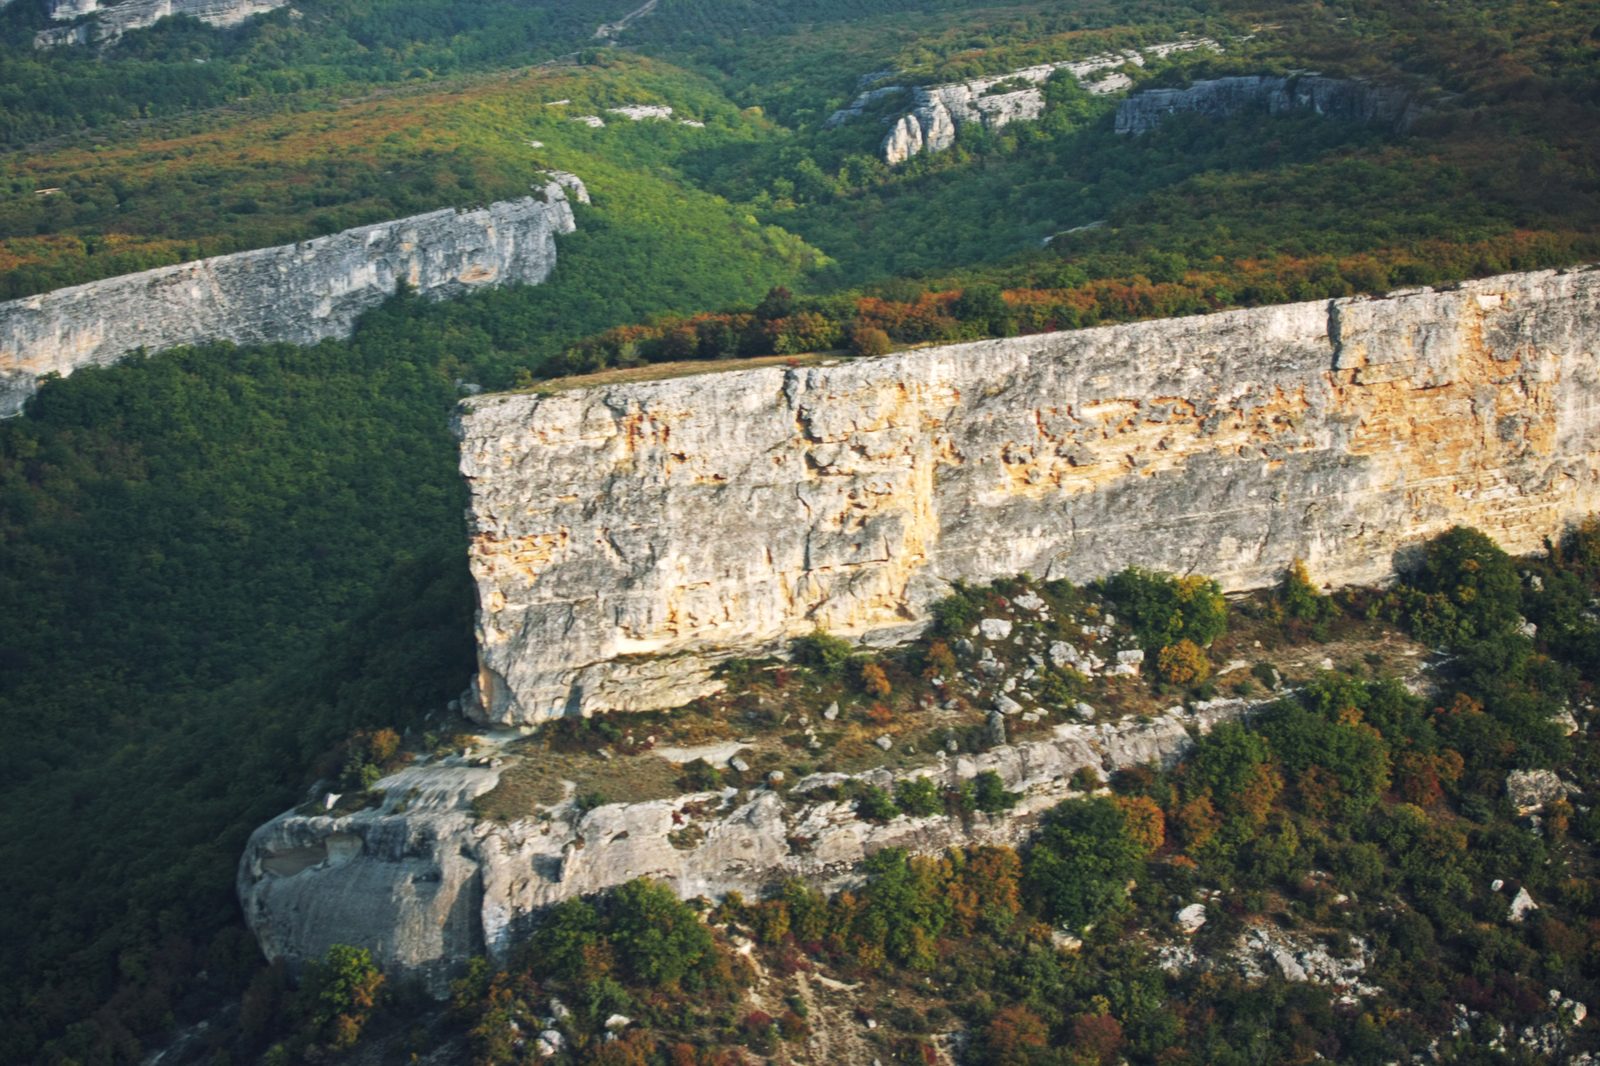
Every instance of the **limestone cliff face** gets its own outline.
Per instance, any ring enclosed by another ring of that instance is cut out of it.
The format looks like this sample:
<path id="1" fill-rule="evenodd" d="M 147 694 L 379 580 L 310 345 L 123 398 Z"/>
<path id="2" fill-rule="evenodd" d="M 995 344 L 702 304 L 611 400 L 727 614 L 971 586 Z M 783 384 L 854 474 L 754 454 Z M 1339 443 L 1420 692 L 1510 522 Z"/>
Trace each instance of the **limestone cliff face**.
<path id="1" fill-rule="evenodd" d="M 1129 64 L 1143 67 L 1147 56 L 1154 58 L 1196 49 L 1221 50 L 1210 38 L 1167 42 L 1145 48 L 1027 67 L 999 75 L 912 89 L 912 111 L 887 121 L 891 128 L 880 147 L 886 161 L 894 165 L 922 151 L 941 151 L 953 145 L 958 126 L 977 121 L 990 130 L 998 130 L 1013 121 L 1038 119 L 1044 110 L 1043 84 L 1059 70 L 1066 70 L 1081 81 L 1090 93 L 1107 94 L 1128 88 L 1133 82 L 1116 68 Z M 907 91 L 903 87 L 893 86 L 864 91 L 847 106 L 832 113 L 822 126 L 829 129 L 861 117 L 869 104 L 882 97 Z M 1004 93 L 990 93 L 993 88 L 1007 82 L 1022 82 L 1021 86 Z"/>
<path id="2" fill-rule="evenodd" d="M 341 818 L 286 813 L 254 832 L 239 866 L 237 886 L 246 920 L 268 957 L 298 963 L 323 956 L 335 942 L 368 948 L 384 971 L 421 977 L 440 996 L 470 957 L 486 953 L 502 963 L 548 905 L 646 877 L 667 881 L 683 898 L 739 891 L 751 897 L 790 877 L 829 892 L 858 883 L 861 861 L 883 847 L 896 846 L 931 855 L 952 846 L 1019 843 L 1035 829 L 1039 815 L 1068 795 L 1071 776 L 1085 766 L 1102 775 L 1154 761 L 1171 767 L 1193 747 L 1189 728 L 1204 732 L 1249 710 L 1241 700 L 1202 705 L 1190 716 L 1177 709 L 1150 722 L 1057 726 L 1046 740 L 942 759 L 937 765 L 897 776 L 930 776 L 950 788 L 988 769 L 998 772 L 1010 791 L 1027 793 L 1015 810 L 1000 816 L 897 818 L 883 825 L 860 821 L 846 802 L 807 799 L 817 787 L 839 784 L 843 775 L 815 775 L 797 783 L 787 799 L 772 791 L 691 794 L 651 802 L 603 806 L 586 812 L 568 799 L 537 817 L 508 823 L 475 820 L 469 802 L 494 786 L 501 771 L 467 765 L 459 758 L 400 772 L 378 783 L 388 796 L 383 806 Z M 882 769 L 861 776 L 891 790 L 897 775 Z"/>
<path id="3" fill-rule="evenodd" d="M 1534 550 L 1567 519 L 1600 508 L 1600 272 L 1507 275 L 1440 290 L 1283 306 L 936 348 L 806 370 L 770 368 L 539 395 L 484 396 L 468 402 L 461 420 L 462 466 L 472 490 L 472 564 L 480 593 L 478 715 L 489 721 L 529 724 L 555 715 L 669 707 L 717 689 L 709 668 L 719 657 L 770 653 L 818 625 L 845 636 L 890 642 L 918 629 L 952 582 L 1021 573 L 1086 581 L 1130 565 L 1213 575 L 1230 590 L 1273 584 L 1297 556 L 1320 582 L 1378 582 L 1391 576 L 1404 552 L 1458 522 L 1482 528 L 1513 553 Z"/>
<path id="4" fill-rule="evenodd" d="M 1131 95 L 1118 106 L 1114 129 L 1120 133 L 1139 133 L 1155 127 L 1169 114 L 1191 111 L 1220 119 L 1253 106 L 1264 106 L 1271 115 L 1308 111 L 1322 116 L 1356 122 L 1376 122 L 1400 130 L 1407 128 L 1424 109 L 1411 92 L 1396 86 L 1376 86 L 1362 81 L 1311 76 L 1290 77 L 1242 76 L 1195 82 L 1190 88 L 1149 90 Z"/>
<path id="5" fill-rule="evenodd" d="M 96 15 L 93 21 L 38 31 L 35 37 L 35 47 L 40 48 L 63 44 L 79 44 L 114 41 L 128 31 L 150 25 L 169 15 L 188 15 L 215 26 L 232 26 L 253 15 L 273 10 L 284 5 L 287 0 L 126 0 L 106 4 L 99 0 L 47 0 L 50 17 L 56 21 L 73 20 L 86 15 Z"/>
<path id="6" fill-rule="evenodd" d="M 541 282 L 555 263 L 554 235 L 575 228 L 566 189 L 586 200 L 581 181 L 563 174 L 548 176 L 539 195 L 470 211 L 444 210 L 355 229 L 297 244 L 221 256 L 104 280 L 0 304 L 0 417 L 17 414 L 44 373 L 69 374 L 80 365 L 107 365 L 140 346 L 152 351 L 219 338 L 246 343 L 277 341 L 307 343 L 348 333 L 359 314 L 392 295 L 402 281 L 426 296 L 444 299 L 483 285 Z"/>

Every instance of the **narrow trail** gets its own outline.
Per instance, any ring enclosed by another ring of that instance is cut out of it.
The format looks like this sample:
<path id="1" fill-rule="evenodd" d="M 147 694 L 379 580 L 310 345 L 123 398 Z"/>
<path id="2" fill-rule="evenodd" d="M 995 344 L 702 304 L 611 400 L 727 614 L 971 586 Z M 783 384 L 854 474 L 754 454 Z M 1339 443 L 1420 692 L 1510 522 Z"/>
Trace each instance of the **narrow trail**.
<path id="1" fill-rule="evenodd" d="M 600 25 L 593 35 L 593 39 L 610 39 L 624 31 L 632 21 L 649 13 L 657 6 L 659 0 L 648 0 L 642 6 L 629 13 L 614 23 Z"/>

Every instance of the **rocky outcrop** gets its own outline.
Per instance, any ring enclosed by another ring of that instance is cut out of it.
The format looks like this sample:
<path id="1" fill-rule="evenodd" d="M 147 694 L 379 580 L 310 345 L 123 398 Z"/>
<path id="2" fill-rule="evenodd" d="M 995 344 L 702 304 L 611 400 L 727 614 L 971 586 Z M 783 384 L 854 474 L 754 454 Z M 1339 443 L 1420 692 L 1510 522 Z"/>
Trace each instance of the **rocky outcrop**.
<path id="1" fill-rule="evenodd" d="M 430 298 L 448 298 L 485 285 L 541 282 L 555 263 L 554 235 L 575 228 L 567 192 L 586 202 L 582 183 L 569 173 L 543 176 L 537 196 L 468 211 L 449 209 L 354 229 L 297 244 L 226 255 L 71 287 L 0 304 L 0 417 L 17 414 L 43 374 L 67 374 L 84 365 L 108 365 L 138 347 L 151 351 L 219 339 L 245 343 L 276 341 L 306 343 L 348 334 L 359 314 L 385 300 L 403 283 Z"/>
<path id="2" fill-rule="evenodd" d="M 1374 85 L 1363 81 L 1309 75 L 1284 77 L 1246 76 L 1200 81 L 1185 89 L 1155 89 L 1132 94 L 1119 105 L 1114 125 L 1118 133 L 1140 133 L 1155 127 L 1168 116 L 1182 111 L 1221 119 L 1256 106 L 1274 115 L 1307 111 L 1338 120 L 1381 124 L 1400 132 L 1406 129 L 1424 109 L 1413 93 L 1401 87 Z"/>
<path id="3" fill-rule="evenodd" d="M 787 797 L 771 790 L 691 794 L 646 803 L 605 805 L 588 811 L 568 799 L 531 818 L 505 823 L 474 820 L 470 800 L 494 787 L 501 770 L 467 765 L 460 756 L 399 772 L 377 783 L 386 795 L 382 806 L 342 817 L 289 812 L 255 830 L 238 869 L 238 890 L 246 919 L 268 957 L 298 963 L 323 956 L 335 942 L 366 947 L 385 971 L 419 976 L 441 995 L 449 979 L 475 954 L 503 961 L 548 905 L 645 877 L 667 881 L 682 897 L 720 897 L 733 890 L 750 896 L 792 877 L 829 892 L 859 883 L 861 861 L 883 847 L 896 846 L 931 855 L 952 846 L 1019 843 L 1032 832 L 1041 813 L 1069 795 L 1072 775 L 1086 766 L 1102 777 L 1119 769 L 1155 761 L 1170 768 L 1193 747 L 1190 731 L 1249 712 L 1249 704 L 1219 700 L 1191 718 L 1179 707 L 1148 722 L 1057 726 L 1046 740 L 953 757 L 898 777 L 930 776 L 950 788 L 988 769 L 998 773 L 1010 791 L 1026 793 L 1013 811 L 995 816 L 896 818 L 884 824 L 861 821 L 849 801 L 813 798 L 846 780 L 841 774 L 814 775 L 797 782 Z M 889 790 L 898 776 L 880 769 L 861 777 Z"/>
<path id="4" fill-rule="evenodd" d="M 127 0 L 105 3 L 100 0 L 47 0 L 51 19 L 60 23 L 92 15 L 92 19 L 69 26 L 54 27 L 39 31 L 35 37 L 35 47 L 40 48 L 63 44 L 81 44 L 114 41 L 128 31 L 144 27 L 170 15 L 186 15 L 215 26 L 232 26 L 254 15 L 284 7 L 285 0 Z"/>
<path id="5" fill-rule="evenodd" d="M 987 129 L 998 130 L 1013 121 L 1038 119 L 1043 112 L 1045 101 L 1042 86 L 1056 71 L 1067 70 L 1092 93 L 1105 94 L 1129 88 L 1132 80 L 1116 69 L 1128 64 L 1143 66 L 1147 57 L 1160 57 L 1176 52 L 1198 49 L 1221 50 L 1214 41 L 1205 38 L 1164 43 L 1146 48 L 1033 66 L 994 76 L 913 89 L 912 110 L 907 114 L 885 120 L 892 128 L 880 147 L 886 161 L 894 165 L 921 151 L 941 151 L 953 144 L 958 126 L 975 121 Z M 902 87 L 890 85 L 861 93 L 849 105 L 832 113 L 822 127 L 832 128 L 862 116 L 875 100 L 907 91 Z M 992 92 L 998 86 L 1012 89 L 1006 92 Z M 1005 83 L 1026 83 L 1013 89 Z"/>
<path id="6" fill-rule="evenodd" d="M 720 657 L 772 654 L 819 625 L 849 638 L 891 643 L 917 631 L 954 580 L 981 582 L 1020 572 L 1084 582 L 1131 565 L 1213 575 L 1229 590 L 1272 585 L 1298 556 L 1320 583 L 1384 582 L 1419 543 L 1459 522 L 1481 528 L 1513 553 L 1535 550 L 1568 519 L 1600 508 L 1600 272 L 1512 274 L 1438 290 L 1282 306 L 944 347 L 811 368 L 774 367 L 559 392 L 473 398 L 461 413 L 462 468 L 472 486 L 472 565 L 480 596 L 477 716 L 494 722 L 531 723 L 556 715 L 675 706 L 718 688 L 710 668 Z"/>

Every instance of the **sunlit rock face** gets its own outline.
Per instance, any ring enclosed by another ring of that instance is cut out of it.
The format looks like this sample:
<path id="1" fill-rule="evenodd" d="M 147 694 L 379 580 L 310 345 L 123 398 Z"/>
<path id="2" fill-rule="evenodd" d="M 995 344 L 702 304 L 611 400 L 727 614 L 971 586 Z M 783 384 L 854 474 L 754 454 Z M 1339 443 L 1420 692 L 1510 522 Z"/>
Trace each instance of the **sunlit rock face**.
<path id="1" fill-rule="evenodd" d="M 846 637 L 889 643 L 918 631 L 951 583 L 1018 574 L 1087 581 L 1130 565 L 1212 575 L 1230 590 L 1271 585 L 1300 557 L 1320 583 L 1384 582 L 1422 541 L 1460 523 L 1480 527 L 1512 553 L 1535 550 L 1568 520 L 1600 507 L 1599 273 L 1580 271 L 1507 275 L 1440 290 L 1289 305 L 927 349 L 822 367 L 758 369 L 558 392 L 473 398 L 461 416 L 462 466 L 472 489 L 472 563 L 480 596 L 477 716 L 520 725 L 559 715 L 676 706 L 719 687 L 711 668 L 723 657 L 769 654 L 819 625 Z"/>
<path id="2" fill-rule="evenodd" d="M 172 15 L 186 15 L 215 26 L 233 26 L 254 15 L 274 10 L 284 5 L 285 0 L 126 0 L 104 3 L 99 0 L 46 0 L 51 19 L 58 22 L 75 20 L 86 15 L 95 15 L 92 21 L 40 30 L 35 36 L 35 48 L 43 48 L 66 44 L 109 43 L 131 30 L 151 25 L 160 19 Z"/>
<path id="3" fill-rule="evenodd" d="M 446 298 L 488 285 L 543 282 L 555 265 L 555 235 L 575 228 L 567 193 L 586 200 L 581 182 L 568 174 L 543 175 L 537 195 L 469 211 L 448 209 L 349 230 L 297 244 L 232 254 L 126 275 L 0 303 L 0 418 L 18 413 L 45 373 L 67 374 L 84 365 L 109 365 L 139 347 L 151 352 L 213 340 L 308 343 L 349 333 L 357 317 L 393 294 L 401 283 L 430 298 Z"/>
<path id="4" fill-rule="evenodd" d="M 860 777 L 891 792 L 899 780 L 926 775 L 950 790 L 988 770 L 1020 798 L 1013 809 L 994 815 L 897 817 L 885 823 L 863 821 L 849 801 L 824 798 L 845 775 L 819 774 L 803 778 L 785 796 L 766 789 L 701 793 L 587 809 L 570 796 L 530 816 L 504 822 L 476 818 L 470 802 L 495 786 L 502 771 L 455 757 L 400 771 L 376 784 L 385 793 L 381 805 L 347 816 L 289 811 L 254 831 L 237 870 L 237 888 L 245 918 L 267 957 L 299 966 L 340 943 L 366 948 L 386 973 L 419 979 L 440 997 L 473 956 L 488 955 L 503 964 L 551 904 L 607 890 L 642 876 L 666 882 L 681 896 L 721 898 L 733 890 L 755 899 L 765 890 L 795 877 L 829 893 L 861 883 L 863 860 L 884 847 L 904 847 L 918 854 L 938 854 L 953 846 L 1018 845 L 1036 830 L 1042 813 L 1073 794 L 1073 776 L 1086 768 L 1101 780 L 1118 770 L 1152 762 L 1171 768 L 1195 746 L 1190 734 L 1250 712 L 1244 700 L 1217 700 L 1189 716 L 1180 706 L 1149 721 L 1055 726 L 1038 740 L 950 757 L 911 771 L 872 770 Z"/>

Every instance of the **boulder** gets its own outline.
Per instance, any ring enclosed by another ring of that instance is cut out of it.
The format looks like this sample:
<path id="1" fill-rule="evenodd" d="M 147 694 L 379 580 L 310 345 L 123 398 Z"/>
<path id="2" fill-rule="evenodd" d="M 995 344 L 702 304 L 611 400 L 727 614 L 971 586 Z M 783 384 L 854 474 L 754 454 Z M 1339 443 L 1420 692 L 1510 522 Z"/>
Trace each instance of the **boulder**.
<path id="1" fill-rule="evenodd" d="M 1526 816 L 1542 810 L 1547 803 L 1552 803 L 1565 798 L 1570 794 L 1578 794 L 1579 790 L 1562 782 L 1555 772 L 1549 770 L 1511 771 L 1506 780 L 1506 797 L 1517 810 L 1519 815 Z"/>
<path id="2" fill-rule="evenodd" d="M 1008 637 L 1012 630 L 1013 623 L 1007 619 L 989 618 L 980 620 L 979 627 L 982 635 L 985 639 L 998 640 Z"/>

